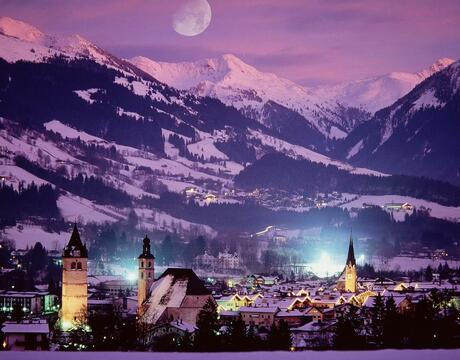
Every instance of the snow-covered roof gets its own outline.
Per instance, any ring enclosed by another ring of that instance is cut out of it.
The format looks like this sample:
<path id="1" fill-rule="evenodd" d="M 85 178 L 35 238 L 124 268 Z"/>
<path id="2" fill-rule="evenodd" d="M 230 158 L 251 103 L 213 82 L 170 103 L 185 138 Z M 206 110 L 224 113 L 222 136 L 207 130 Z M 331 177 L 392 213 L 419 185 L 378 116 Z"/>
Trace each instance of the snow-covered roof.
<path id="1" fill-rule="evenodd" d="M 263 313 L 275 313 L 280 310 L 279 309 L 278 307 L 240 307 L 239 309 L 240 313 L 244 312 Z"/>
<path id="2" fill-rule="evenodd" d="M 144 321 L 149 323 L 154 324 L 158 321 L 165 310 L 169 307 L 180 307 L 186 295 L 210 295 L 210 293 L 205 287 L 203 283 L 191 269 L 168 268 L 152 285 L 150 292 L 151 294 L 146 303 L 145 312 L 142 317 Z"/>
<path id="3" fill-rule="evenodd" d="M 15 334 L 28 333 L 49 334 L 49 326 L 46 320 L 31 320 L 29 321 L 23 321 L 19 323 L 13 322 L 8 321 L 3 324 L 2 332 L 6 334 Z"/>

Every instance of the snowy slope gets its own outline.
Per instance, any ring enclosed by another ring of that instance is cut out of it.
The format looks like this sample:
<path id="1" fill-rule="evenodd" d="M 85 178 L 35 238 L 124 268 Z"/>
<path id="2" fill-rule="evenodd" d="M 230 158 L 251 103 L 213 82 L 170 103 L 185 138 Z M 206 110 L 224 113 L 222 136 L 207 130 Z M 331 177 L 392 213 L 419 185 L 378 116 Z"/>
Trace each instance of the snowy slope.
<path id="1" fill-rule="evenodd" d="M 408 203 L 413 205 L 416 209 L 425 208 L 429 210 L 431 216 L 436 218 L 445 219 L 455 222 L 460 221 L 460 207 L 451 207 L 442 205 L 429 201 L 406 196 L 392 195 L 355 195 L 356 199 L 341 205 L 341 207 L 349 209 L 358 208 L 362 208 L 364 204 L 370 204 L 382 207 L 386 204 L 393 203 Z M 399 212 L 392 212 L 396 221 L 403 221 L 406 214 L 403 210 Z"/>
<path id="2" fill-rule="evenodd" d="M 428 68 L 416 73 L 402 72 L 393 72 L 383 75 L 344 83 L 332 86 L 323 86 L 316 89 L 316 93 L 321 97 L 326 98 L 354 107 L 363 108 L 373 113 L 374 112 L 390 105 L 408 93 L 418 84 L 435 73 L 445 68 L 455 61 L 448 58 L 440 58 Z"/>
<path id="3" fill-rule="evenodd" d="M 350 133 L 343 143 L 344 149 L 338 149 L 337 153 L 346 154 L 346 159 L 357 165 L 370 167 L 386 172 L 426 176 L 452 182 L 456 184 L 460 183 L 459 163 L 460 155 L 460 148 L 458 140 L 458 134 L 460 130 L 459 116 L 460 86 L 460 62 L 458 61 L 435 73 L 416 86 L 413 90 L 390 106 L 377 112 L 372 120 L 359 126 Z"/>
<path id="4" fill-rule="evenodd" d="M 271 101 L 275 102 L 299 113 L 309 122 L 322 133 L 328 136 L 336 136 L 341 133 L 331 133 L 331 125 L 340 124 L 340 120 L 333 110 L 335 103 L 329 103 L 324 99 L 315 94 L 308 89 L 289 80 L 281 78 L 274 74 L 264 73 L 245 63 L 234 55 L 228 54 L 219 57 L 192 62 L 174 63 L 157 62 L 141 56 L 130 59 L 132 63 L 155 78 L 169 85 L 179 89 L 190 91 L 197 95 L 215 97 L 227 104 L 235 107 L 250 116 L 263 122 L 263 115 L 264 105 Z"/>

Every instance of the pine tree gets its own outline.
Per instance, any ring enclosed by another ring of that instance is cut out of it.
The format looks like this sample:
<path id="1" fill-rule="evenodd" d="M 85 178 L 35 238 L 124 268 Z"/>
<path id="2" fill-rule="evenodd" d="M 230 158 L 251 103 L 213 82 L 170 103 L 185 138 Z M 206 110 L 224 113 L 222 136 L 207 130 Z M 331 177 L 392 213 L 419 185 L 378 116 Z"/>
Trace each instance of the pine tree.
<path id="1" fill-rule="evenodd" d="M 395 348 L 401 346 L 402 337 L 402 333 L 399 314 L 397 312 L 396 304 L 394 298 L 391 296 L 386 299 L 385 305 L 385 316 L 383 326 L 383 346 L 388 347 Z"/>
<path id="2" fill-rule="evenodd" d="M 215 303 L 210 299 L 206 303 L 203 308 L 199 313 L 197 321 L 197 326 L 198 328 L 195 334 L 194 348 L 198 351 L 214 351 L 218 349 L 219 332 L 219 328 L 217 311 Z"/>
<path id="3" fill-rule="evenodd" d="M 374 299 L 372 311 L 372 321 L 371 326 L 372 332 L 372 336 L 377 345 L 379 346 L 382 344 L 383 328 L 385 313 L 385 305 L 382 297 L 380 292 Z"/>
<path id="4" fill-rule="evenodd" d="M 231 323 L 229 331 L 229 346 L 231 351 L 244 351 L 247 347 L 248 338 L 247 337 L 245 324 L 241 317 L 239 317 Z"/>

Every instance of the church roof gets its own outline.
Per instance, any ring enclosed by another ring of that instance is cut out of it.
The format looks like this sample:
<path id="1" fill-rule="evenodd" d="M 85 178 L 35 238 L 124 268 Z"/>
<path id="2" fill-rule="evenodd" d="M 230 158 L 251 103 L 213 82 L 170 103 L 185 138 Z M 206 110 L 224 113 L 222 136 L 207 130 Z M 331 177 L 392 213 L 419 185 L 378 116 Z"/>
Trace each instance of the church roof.
<path id="1" fill-rule="evenodd" d="M 187 281 L 186 295 L 207 295 L 211 294 L 209 290 L 205 287 L 203 283 L 198 277 L 192 269 L 178 268 L 168 268 L 160 277 L 159 279 L 169 275 L 173 276 L 174 279 L 173 284 L 177 281 Z"/>
<path id="2" fill-rule="evenodd" d="M 88 254 L 86 246 L 82 243 L 78 229 L 76 224 L 74 224 L 73 230 L 69 242 L 65 248 L 64 249 L 64 257 L 79 257 L 84 258 L 88 257 Z M 74 255 L 73 251 L 75 251 L 75 250 L 79 251 L 79 255 L 78 256 Z"/>
<path id="3" fill-rule="evenodd" d="M 197 276 L 192 269 L 168 268 L 152 285 L 150 289 L 150 295 L 146 301 L 145 306 L 145 311 L 142 317 L 142 321 L 155 325 L 167 308 L 178 308 L 185 306 L 184 301 L 188 295 L 210 295 L 210 293 L 205 287 L 201 280 Z"/>
<path id="4" fill-rule="evenodd" d="M 356 265 L 356 262 L 354 253 L 353 240 L 352 235 L 350 235 L 350 239 L 348 253 L 347 258 L 346 265 L 352 266 Z"/>

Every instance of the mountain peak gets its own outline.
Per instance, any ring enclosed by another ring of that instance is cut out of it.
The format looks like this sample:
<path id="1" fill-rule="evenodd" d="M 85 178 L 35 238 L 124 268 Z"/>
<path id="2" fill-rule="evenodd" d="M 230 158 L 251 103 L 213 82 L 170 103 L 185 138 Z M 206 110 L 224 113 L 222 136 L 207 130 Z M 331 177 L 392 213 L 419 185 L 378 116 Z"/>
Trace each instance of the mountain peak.
<path id="1" fill-rule="evenodd" d="M 24 41 L 33 42 L 38 42 L 44 38 L 44 34 L 40 30 L 33 26 L 27 23 L 8 17 L 0 17 L 0 34 L 11 37 L 17 38 Z"/>
<path id="2" fill-rule="evenodd" d="M 426 69 L 425 69 L 421 71 L 416 75 L 418 75 L 423 78 L 423 79 L 428 77 L 439 71 L 440 71 L 449 66 L 456 61 L 452 60 L 454 59 L 444 57 L 446 58 L 441 58 L 437 60 Z"/>

